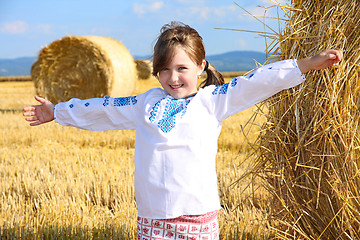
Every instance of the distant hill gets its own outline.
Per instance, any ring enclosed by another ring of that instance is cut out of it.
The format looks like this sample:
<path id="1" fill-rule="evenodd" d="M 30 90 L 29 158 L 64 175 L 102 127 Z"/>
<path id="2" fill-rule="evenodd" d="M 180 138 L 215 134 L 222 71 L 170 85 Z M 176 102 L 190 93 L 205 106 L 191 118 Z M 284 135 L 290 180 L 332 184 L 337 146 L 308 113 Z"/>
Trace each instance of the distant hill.
<path id="1" fill-rule="evenodd" d="M 23 58 L 9 59 L 0 59 L 0 76 L 19 76 L 30 75 L 31 69 L 32 64 L 36 61 L 37 57 L 21 57 Z"/>
<path id="2" fill-rule="evenodd" d="M 215 55 L 211 55 L 206 58 L 211 64 L 215 66 L 217 70 L 221 72 L 242 71 L 248 71 L 253 69 L 257 66 L 255 60 L 260 63 L 264 63 L 266 59 L 266 54 L 261 52 L 249 51 L 233 51 L 227 53 Z"/>
<path id="3" fill-rule="evenodd" d="M 207 56 L 207 60 L 213 65 L 221 72 L 232 71 L 247 71 L 252 69 L 256 67 L 255 60 L 261 63 L 265 61 L 266 57 L 265 53 L 253 51 L 233 51 L 227 53 Z M 21 57 L 23 58 L 9 59 L 0 59 L 0 76 L 17 76 L 30 75 L 31 69 L 32 64 L 37 60 L 37 57 Z M 138 56 L 134 56 L 134 59 L 148 59 L 149 56 L 144 57 Z"/>

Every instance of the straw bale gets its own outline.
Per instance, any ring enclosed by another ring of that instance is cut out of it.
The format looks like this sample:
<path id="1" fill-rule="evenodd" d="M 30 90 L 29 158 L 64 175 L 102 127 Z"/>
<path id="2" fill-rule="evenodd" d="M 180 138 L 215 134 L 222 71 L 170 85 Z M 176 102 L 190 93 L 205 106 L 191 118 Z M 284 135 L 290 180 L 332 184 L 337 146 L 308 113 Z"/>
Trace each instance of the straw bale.
<path id="1" fill-rule="evenodd" d="M 44 97 L 55 103 L 68 100 L 75 97 L 82 99 L 105 96 L 107 95 L 117 97 L 130 95 L 133 91 L 136 78 L 136 70 L 133 58 L 121 42 L 115 40 L 110 38 L 98 36 L 87 36 L 83 37 L 77 36 L 67 36 L 63 38 L 55 41 L 41 50 L 38 59 L 32 66 L 31 75 L 35 85 L 36 94 Z"/>
<path id="2" fill-rule="evenodd" d="M 149 79 L 151 77 L 152 71 L 152 62 L 148 60 L 135 60 L 136 67 L 137 71 L 137 75 L 138 79 L 144 79 L 142 80 Z"/>
<path id="3" fill-rule="evenodd" d="M 277 52 L 279 59 L 300 58 L 314 55 L 323 50 L 332 48 L 343 50 L 344 59 L 339 67 L 306 74 L 307 81 L 299 87 L 284 91 L 268 100 L 266 104 L 269 111 L 267 121 L 263 127 L 259 142 L 260 156 L 257 160 L 256 170 L 265 180 L 265 184 L 272 196 L 270 208 L 270 224 L 274 235 L 281 239 L 360 239 L 360 173 L 359 169 L 360 159 L 360 91 L 360 56 L 359 52 L 360 40 L 360 4 L 356 1 L 327 1 L 291 0 L 292 6 L 281 7 L 289 17 L 282 32 L 277 36 L 278 46 Z"/>

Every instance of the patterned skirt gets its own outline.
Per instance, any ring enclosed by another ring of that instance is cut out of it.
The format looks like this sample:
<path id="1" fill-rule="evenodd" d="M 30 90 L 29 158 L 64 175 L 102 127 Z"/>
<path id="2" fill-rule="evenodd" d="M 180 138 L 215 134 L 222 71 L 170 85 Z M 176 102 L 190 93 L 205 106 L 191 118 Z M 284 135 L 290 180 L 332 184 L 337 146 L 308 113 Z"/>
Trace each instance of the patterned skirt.
<path id="1" fill-rule="evenodd" d="M 187 215 L 181 216 L 177 218 L 171 219 L 154 219 L 138 217 L 137 221 L 138 235 L 138 240 L 165 240 L 169 239 L 194 240 L 219 240 L 219 228 L 217 216 L 217 211 L 213 211 L 203 215 Z"/>

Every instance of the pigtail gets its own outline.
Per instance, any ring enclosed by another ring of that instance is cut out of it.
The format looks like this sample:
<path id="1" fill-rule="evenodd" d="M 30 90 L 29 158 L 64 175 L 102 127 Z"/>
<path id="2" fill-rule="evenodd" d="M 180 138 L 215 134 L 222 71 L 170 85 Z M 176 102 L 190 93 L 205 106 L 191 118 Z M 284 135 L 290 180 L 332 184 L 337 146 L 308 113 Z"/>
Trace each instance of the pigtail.
<path id="1" fill-rule="evenodd" d="M 204 70 L 206 71 L 207 77 L 200 85 L 200 86 L 198 87 L 203 88 L 207 86 L 212 85 L 218 86 L 224 84 L 224 80 L 222 75 L 214 66 L 210 64 L 206 61 L 206 65 Z"/>

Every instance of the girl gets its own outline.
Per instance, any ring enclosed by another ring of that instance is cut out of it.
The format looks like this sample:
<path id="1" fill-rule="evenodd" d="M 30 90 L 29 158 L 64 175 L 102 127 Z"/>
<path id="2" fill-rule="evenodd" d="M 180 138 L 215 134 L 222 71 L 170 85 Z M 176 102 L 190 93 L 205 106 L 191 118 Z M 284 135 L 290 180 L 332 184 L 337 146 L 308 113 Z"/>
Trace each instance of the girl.
<path id="1" fill-rule="evenodd" d="M 202 39 L 196 30 L 184 24 L 173 22 L 164 26 L 154 48 L 153 65 L 153 75 L 157 77 L 163 89 L 157 88 L 136 96 L 116 98 L 108 97 L 84 100 L 74 99 L 54 106 L 48 100 L 35 96 L 40 105 L 24 107 L 24 115 L 32 127 L 54 120 L 62 125 L 91 130 L 136 129 L 135 158 L 135 192 L 138 209 L 138 239 L 218 239 L 218 231 L 217 212 L 220 208 L 215 165 L 218 138 L 223 120 L 230 116 L 254 105 L 282 90 L 296 86 L 306 80 L 303 74 L 312 69 L 323 69 L 330 66 L 338 65 L 342 58 L 342 52 L 335 50 L 327 50 L 315 56 L 298 60 L 287 60 L 270 64 L 256 70 L 244 77 L 238 77 L 225 84 L 221 76 L 205 59 L 205 52 Z M 204 70 L 207 74 L 207 79 L 197 89 L 197 79 Z"/>

